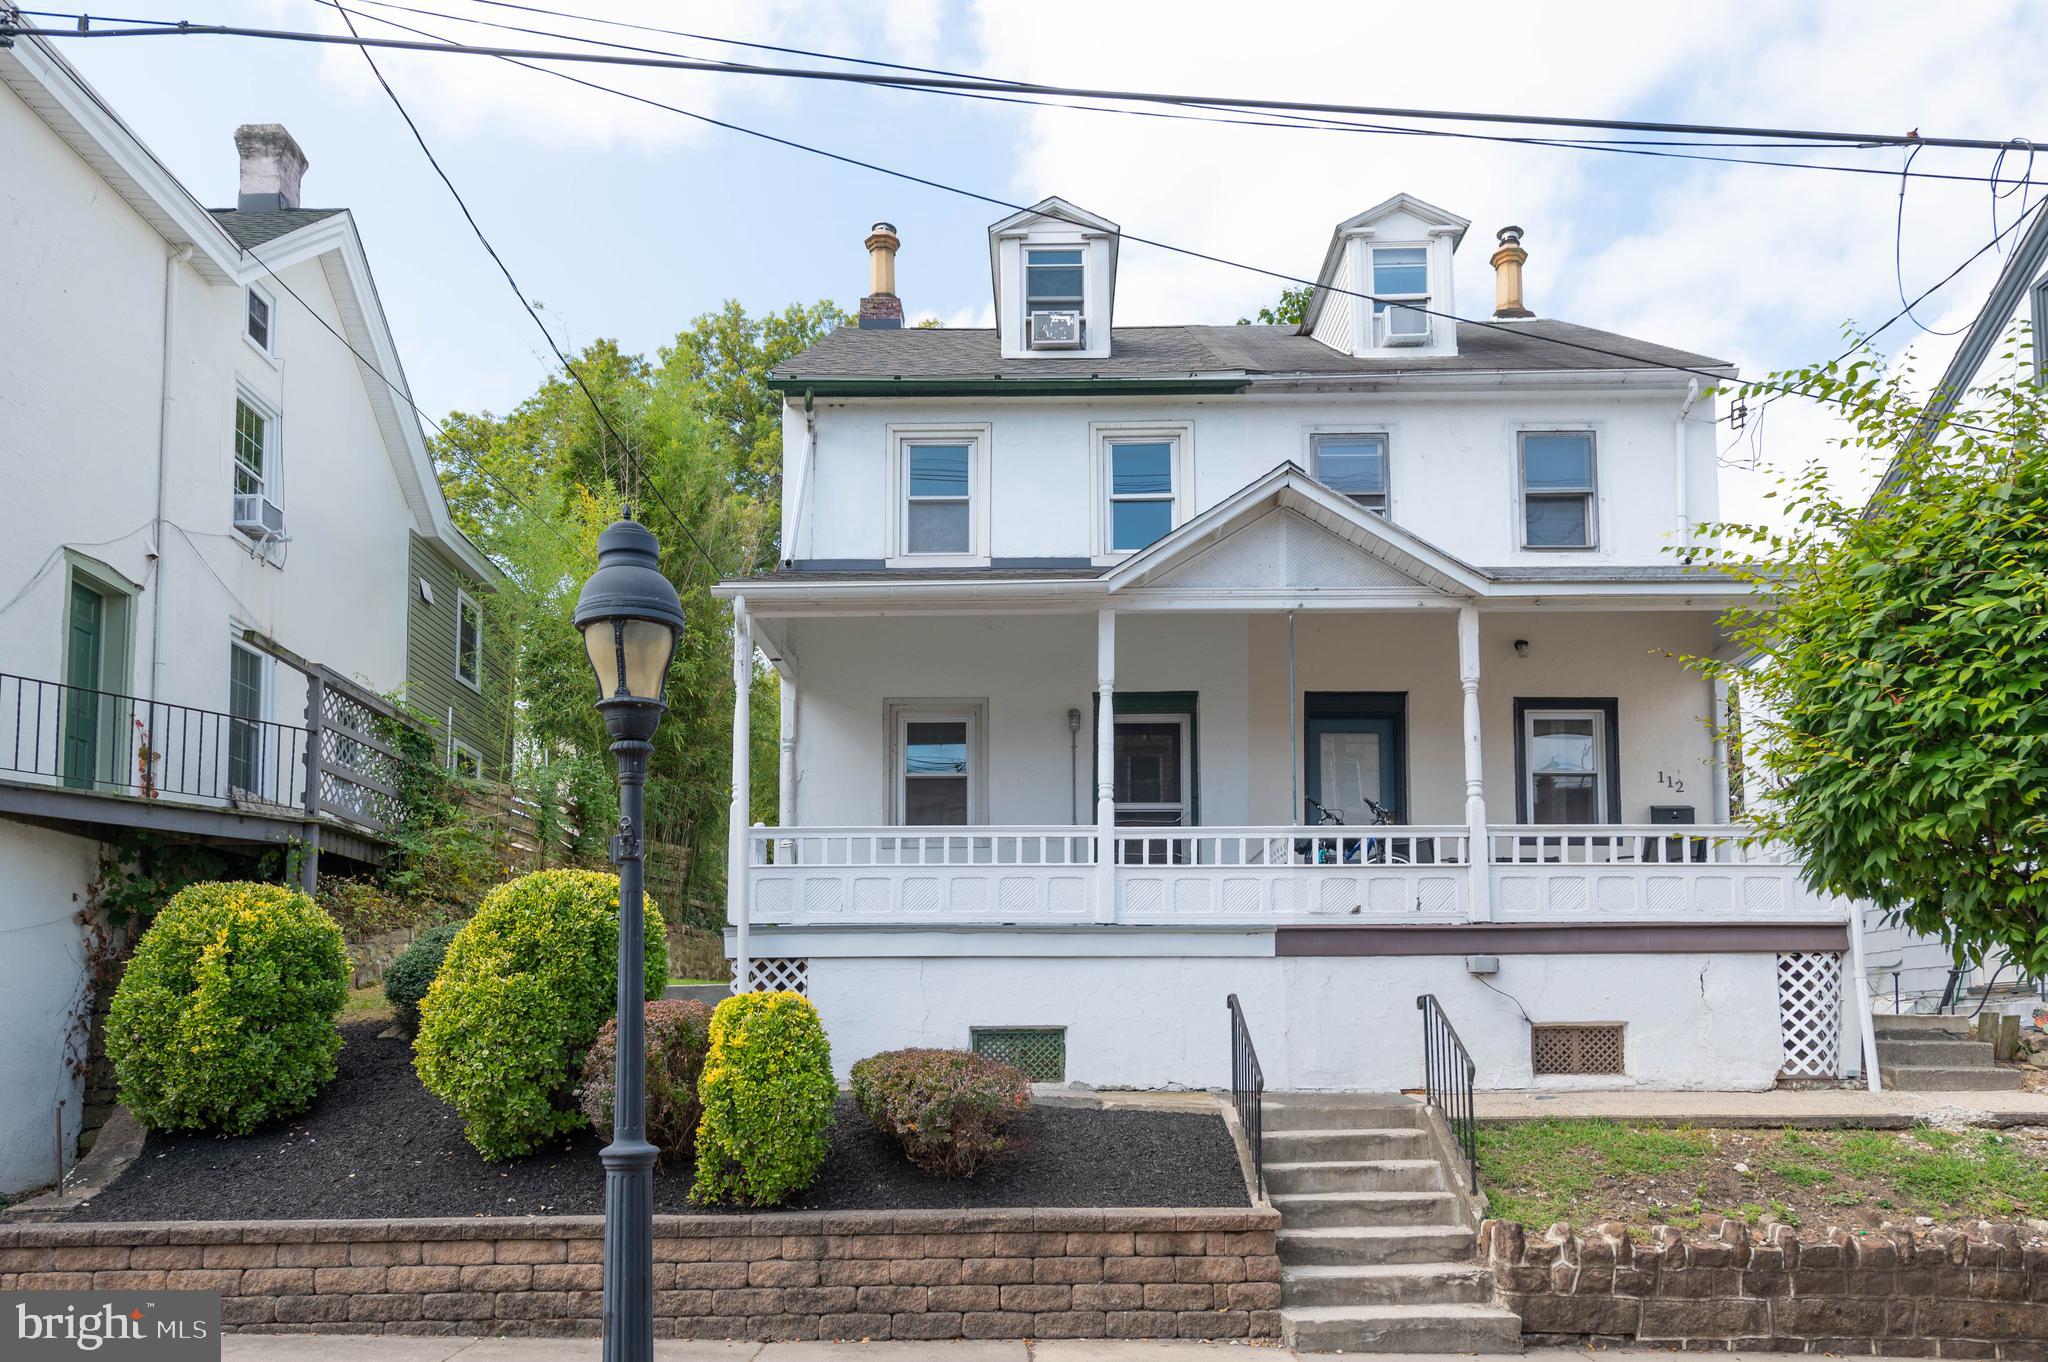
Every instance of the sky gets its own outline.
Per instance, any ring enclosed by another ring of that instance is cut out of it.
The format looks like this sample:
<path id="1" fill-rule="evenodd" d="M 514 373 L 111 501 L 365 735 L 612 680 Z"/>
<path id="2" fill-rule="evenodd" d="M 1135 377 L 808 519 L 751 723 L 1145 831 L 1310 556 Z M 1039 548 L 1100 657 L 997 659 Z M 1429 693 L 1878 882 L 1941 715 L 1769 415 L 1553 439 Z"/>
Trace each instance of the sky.
<path id="1" fill-rule="evenodd" d="M 1837 162 L 1890 173 L 1840 174 L 1456 139 L 1231 126 L 749 76 L 577 66 L 574 74 L 728 122 L 1021 205 L 1054 193 L 1140 234 L 1285 274 L 1313 276 L 1334 223 L 1403 190 L 1473 222 L 1457 258 L 1456 311 L 1484 317 L 1492 305 L 1490 250 L 1500 224 L 1525 228 L 1527 302 L 1538 313 L 1733 360 L 1748 377 L 1833 356 L 1848 325 L 1877 325 L 1984 245 L 2019 213 L 2026 189 L 1994 199 L 1991 152 L 1923 150 L 1913 168 L 1976 179 L 1912 181 L 1900 206 L 1901 151 L 1729 151 L 1730 155 Z M 1057 8 L 1014 0 L 588 0 L 552 8 L 691 31 L 698 39 L 642 33 L 463 0 L 404 0 L 415 12 L 347 0 L 354 8 L 450 39 L 554 47 L 563 39 L 429 16 L 421 10 L 720 59 L 806 64 L 803 59 L 710 42 L 723 37 L 1046 83 L 1366 104 L 2048 141 L 2048 27 L 2024 0 L 1945 6 L 1876 2 L 1746 5 L 1135 2 Z M 968 327 L 991 320 L 985 227 L 1009 210 L 759 139 L 488 58 L 384 53 L 376 59 L 519 283 L 567 348 L 607 336 L 650 357 L 693 317 L 732 297 L 754 312 L 828 298 L 851 310 L 866 287 L 865 233 L 880 218 L 902 233 L 897 286 L 910 315 Z M 304 203 L 353 209 L 418 403 L 427 413 L 509 409 L 555 362 L 355 49 L 197 36 L 69 41 L 61 49 L 204 203 L 234 202 L 236 124 L 283 122 L 309 155 Z M 1266 275 L 1126 244 L 1119 267 L 1118 323 L 1231 322 L 1273 299 L 1281 284 Z M 1836 428 L 1823 409 L 1778 402 L 1760 434 L 1725 435 L 1724 513 L 1756 514 L 1767 476 L 1748 467 L 1821 455 Z M 122 0 L 120 16 L 341 32 L 341 17 L 321 0 Z M 1953 330 L 1973 317 L 2000 263 L 1992 250 L 1915 311 L 1928 327 Z M 1902 320 L 1879 337 L 1886 354 L 1936 373 L 1956 342 Z M 364 33 L 417 37 L 359 16 Z"/>

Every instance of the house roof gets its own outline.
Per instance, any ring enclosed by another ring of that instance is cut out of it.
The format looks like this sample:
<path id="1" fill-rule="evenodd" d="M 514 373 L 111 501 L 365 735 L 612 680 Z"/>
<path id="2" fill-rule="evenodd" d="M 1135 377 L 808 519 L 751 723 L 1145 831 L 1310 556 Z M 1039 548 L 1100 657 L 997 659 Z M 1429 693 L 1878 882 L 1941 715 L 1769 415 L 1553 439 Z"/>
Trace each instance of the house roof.
<path id="1" fill-rule="evenodd" d="M 306 226 L 347 210 L 338 208 L 318 209 L 295 208 L 280 210 L 251 212 L 232 209 L 214 209 L 208 210 L 241 248 L 248 249 L 258 246 Z"/>
<path id="2" fill-rule="evenodd" d="M 1356 358 L 1283 325 L 1115 327 L 1109 358 L 1033 357 L 1005 360 L 994 329 L 916 328 L 888 330 L 842 327 L 771 370 L 770 384 L 795 390 L 812 381 L 913 382 L 920 380 L 1028 381 L 1053 379 L 1230 380 L 1243 384 L 1272 377 L 1384 377 L 1402 374 L 1727 368 L 1728 361 L 1553 319 L 1525 319 L 1492 323 L 1458 322 L 1458 354 Z"/>

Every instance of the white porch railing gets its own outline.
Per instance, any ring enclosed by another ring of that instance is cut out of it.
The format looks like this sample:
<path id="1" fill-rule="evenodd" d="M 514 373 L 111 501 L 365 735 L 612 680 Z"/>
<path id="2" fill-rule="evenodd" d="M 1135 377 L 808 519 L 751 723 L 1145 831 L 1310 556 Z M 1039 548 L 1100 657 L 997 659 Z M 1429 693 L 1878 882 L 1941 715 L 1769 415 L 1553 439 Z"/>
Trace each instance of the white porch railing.
<path id="1" fill-rule="evenodd" d="M 1155 926 L 1351 923 L 1449 924 L 1471 916 L 1471 837 L 1458 826 L 1324 827 L 1118 828 L 1114 845 L 1114 922 Z M 1098 921 L 1096 836 L 1093 828 L 976 826 L 943 828 L 750 828 L 747 838 L 752 918 L 760 924 L 1086 924 Z M 1492 919 L 1505 922 L 1842 922 L 1844 907 L 1805 888 L 1794 858 L 1732 826 L 1489 826 L 1484 846 Z"/>

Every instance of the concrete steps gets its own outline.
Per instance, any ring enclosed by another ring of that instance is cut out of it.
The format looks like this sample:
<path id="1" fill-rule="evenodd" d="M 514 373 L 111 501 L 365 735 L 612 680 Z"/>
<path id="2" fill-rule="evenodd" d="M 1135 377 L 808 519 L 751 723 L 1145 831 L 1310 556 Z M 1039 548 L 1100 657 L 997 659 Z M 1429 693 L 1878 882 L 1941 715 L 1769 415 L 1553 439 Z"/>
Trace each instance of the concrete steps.
<path id="1" fill-rule="evenodd" d="M 2024 1076 L 2018 1069 L 1999 1066 L 1994 1062 L 1992 1044 L 1972 1039 L 1968 1017 L 1909 1014 L 1873 1017 L 1881 1079 L 1885 1088 L 1907 1091 L 2007 1091 L 2021 1088 Z"/>
<path id="2" fill-rule="evenodd" d="M 1283 1218 L 1276 1245 L 1282 1266 L 1282 1330 L 1284 1343 L 1300 1351 L 1360 1352 L 1519 1353 L 1520 1318 L 1497 1305 L 1491 1274 L 1471 1261 L 1475 1238 L 1417 1105 L 1394 1095 L 1280 1095 L 1268 1098 L 1263 1113 L 1267 1184 L 1271 1202 Z"/>

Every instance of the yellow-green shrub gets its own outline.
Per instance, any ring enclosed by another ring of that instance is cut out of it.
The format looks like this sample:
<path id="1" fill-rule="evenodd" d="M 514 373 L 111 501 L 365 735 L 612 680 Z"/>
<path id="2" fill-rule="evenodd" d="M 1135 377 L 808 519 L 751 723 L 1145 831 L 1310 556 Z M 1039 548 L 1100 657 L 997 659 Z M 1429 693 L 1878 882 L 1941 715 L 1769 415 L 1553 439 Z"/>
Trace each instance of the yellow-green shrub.
<path id="1" fill-rule="evenodd" d="M 141 940 L 117 989 L 106 1024 L 106 1042 L 124 1104 L 148 1127 L 244 1134 L 273 1119 L 300 1113 L 310 1104 L 319 1086 L 333 1078 L 341 1040 L 334 1023 L 346 999 L 352 974 L 339 927 L 306 895 L 279 885 L 238 882 L 192 884 L 168 901 Z"/>
<path id="2" fill-rule="evenodd" d="M 828 1039 L 815 1007 L 798 992 L 758 992 L 732 996 L 719 1004 L 712 1018 L 709 1049 L 698 1088 L 704 1112 L 697 1136 L 697 1160 L 691 1196 L 696 1201 L 767 1205 L 779 1202 L 813 1182 L 824 1159 L 837 1089 L 832 1076 Z"/>
<path id="3" fill-rule="evenodd" d="M 414 1067 L 423 1084 L 463 1116 L 466 1137 L 488 1159 L 524 1154 L 585 1124 L 570 1100 L 573 1069 L 615 1007 L 616 954 L 618 947 L 618 878 L 605 872 L 549 869 L 495 887 L 450 944 L 441 967 L 421 1003 Z M 658 907 L 649 899 L 645 915 L 645 997 L 661 997 L 667 978 L 665 930 Z"/>

